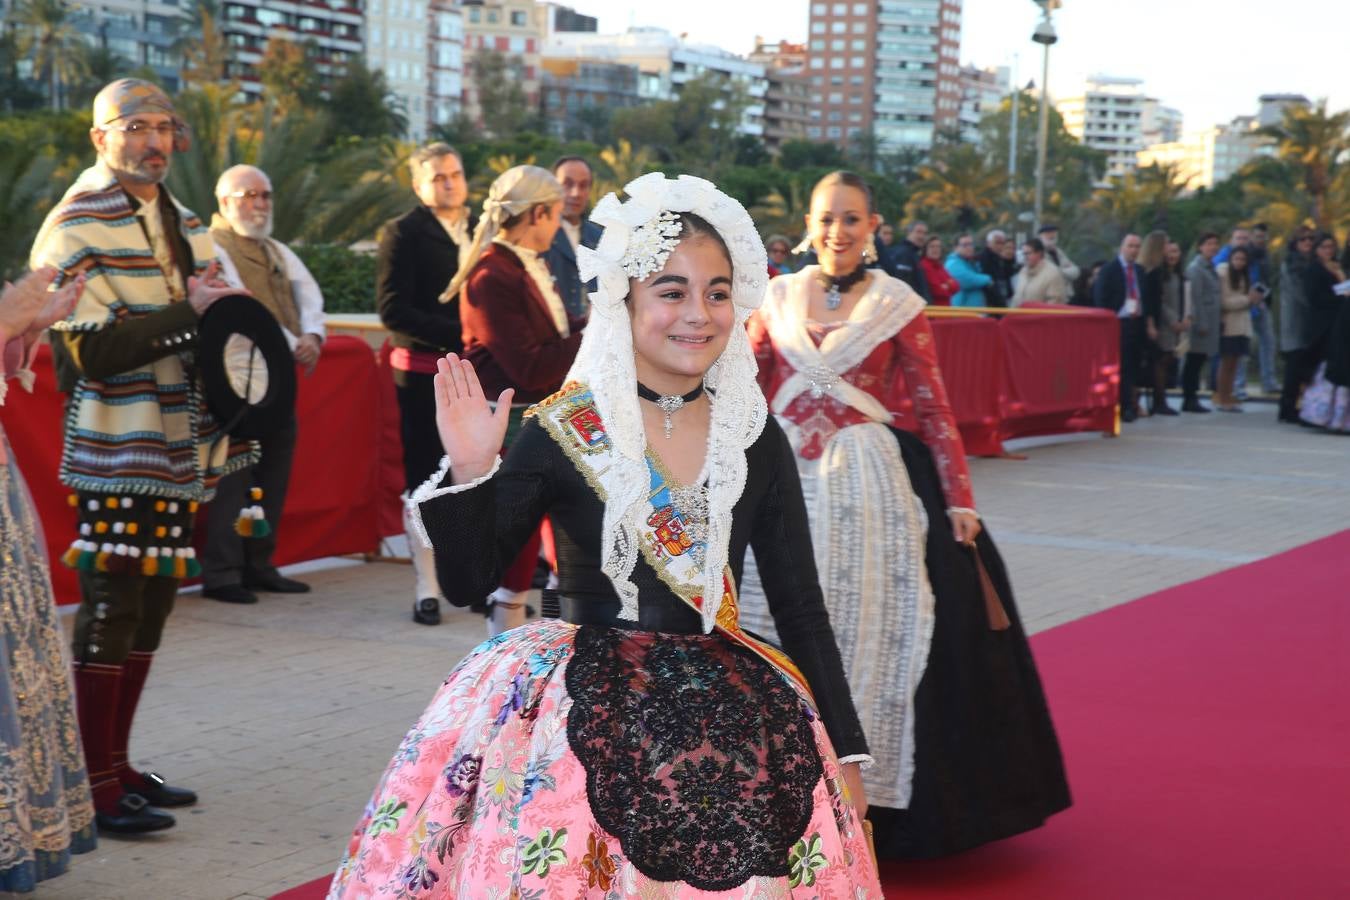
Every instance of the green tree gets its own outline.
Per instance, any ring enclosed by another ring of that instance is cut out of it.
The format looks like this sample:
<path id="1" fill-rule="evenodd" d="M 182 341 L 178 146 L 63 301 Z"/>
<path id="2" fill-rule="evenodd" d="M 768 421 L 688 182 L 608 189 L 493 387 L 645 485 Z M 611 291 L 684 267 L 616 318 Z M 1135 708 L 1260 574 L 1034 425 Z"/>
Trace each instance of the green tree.
<path id="1" fill-rule="evenodd" d="M 1330 114 L 1326 98 L 1310 108 L 1291 106 L 1286 108 L 1279 123 L 1263 128 L 1258 132 L 1275 140 L 1277 158 L 1299 173 L 1310 207 L 1307 213 L 1323 229 L 1333 227 L 1336 215 L 1327 201 L 1348 163 L 1345 158 L 1350 154 L 1350 109 Z"/>
<path id="2" fill-rule="evenodd" d="M 30 143 L 10 139 L 0 136 L 0 278 L 13 279 L 25 269 L 31 244 L 54 197 L 54 183 L 59 164 L 58 156 L 48 147 L 35 153 Z"/>
<path id="3" fill-rule="evenodd" d="M 280 112 L 284 113 L 297 109 L 317 109 L 323 104 L 323 87 L 322 78 L 312 60 L 316 45 L 312 40 L 302 44 L 274 35 L 267 43 L 259 67 L 259 75 L 265 94 Z"/>
<path id="4" fill-rule="evenodd" d="M 183 84 L 202 86 L 216 84 L 226 79 L 233 54 L 220 27 L 220 0 L 196 0 L 188 20 L 180 22 L 177 36 L 172 49 L 180 55 L 181 62 L 180 77 Z"/>
<path id="5" fill-rule="evenodd" d="M 42 92 L 33 87 L 29 79 L 21 77 L 19 73 L 19 63 L 24 58 L 19 49 L 19 36 L 13 28 L 0 30 L 0 111 L 7 113 L 40 108 L 43 104 Z"/>
<path id="6" fill-rule="evenodd" d="M 408 127 L 402 101 L 391 94 L 383 71 L 370 69 L 362 57 L 356 56 L 350 60 L 342 77 L 332 84 L 326 106 L 332 121 L 335 135 L 342 136 L 384 138 L 402 136 Z"/>
<path id="7" fill-rule="evenodd" d="M 962 229 L 972 229 L 993 211 L 1006 188 L 1006 171 L 992 163 L 974 146 L 963 144 L 946 149 L 935 156 L 931 163 L 919 167 L 919 177 L 905 210 L 909 218 L 924 218 L 935 227 L 954 225 Z"/>
<path id="8" fill-rule="evenodd" d="M 14 9 L 13 20 L 18 30 L 18 51 L 20 56 L 31 58 L 35 72 L 47 85 L 49 106 L 60 111 L 63 105 L 63 87 L 80 79 L 85 61 L 84 40 L 73 24 L 71 7 L 63 0 L 19 0 Z"/>
<path id="9" fill-rule="evenodd" d="M 495 50 L 477 50 L 471 64 L 472 82 L 477 93 L 481 128 L 493 137 L 509 137 L 523 129 L 530 117 L 531 110 L 522 85 L 522 62 L 519 57 L 507 57 Z"/>
<path id="10" fill-rule="evenodd" d="M 801 140 L 788 140 L 779 147 L 778 164 L 784 170 L 793 171 L 805 168 L 814 168 L 835 169 L 842 168 L 848 163 L 836 144 Z"/>
<path id="11" fill-rule="evenodd" d="M 1046 208 L 1050 215 L 1060 218 L 1067 212 L 1087 200 L 1104 175 L 1106 167 L 1106 154 L 1084 146 L 1064 128 L 1063 119 L 1052 105 L 1048 111 L 1045 188 Z M 1023 90 L 1018 103 L 1016 161 L 1016 174 L 1012 182 L 1011 198 L 1032 198 L 1035 182 L 1039 112 L 1039 97 Z M 988 166 L 1006 169 L 1011 141 L 1012 98 L 1003 99 L 999 108 L 985 115 L 979 126 L 979 145 Z M 1000 207 L 1012 217 L 1031 208 L 1029 199 L 1014 209 L 1012 199 L 998 198 Z"/>

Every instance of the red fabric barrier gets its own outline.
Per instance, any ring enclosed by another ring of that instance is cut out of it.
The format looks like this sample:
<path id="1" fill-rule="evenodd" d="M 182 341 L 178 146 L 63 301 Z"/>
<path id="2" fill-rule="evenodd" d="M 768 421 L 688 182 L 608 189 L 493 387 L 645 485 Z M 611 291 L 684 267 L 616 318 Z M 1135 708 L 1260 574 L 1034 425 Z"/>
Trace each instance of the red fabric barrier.
<path id="1" fill-rule="evenodd" d="M 389 454 L 391 430 L 388 416 L 393 403 L 392 381 L 380 377 L 374 354 L 363 340 L 335 335 L 326 342 L 320 364 L 312 377 L 300 376 L 297 403 L 299 433 L 289 491 L 278 533 L 277 564 L 286 564 L 325 556 L 377 550 L 381 535 L 402 533 L 398 495 L 402 487 L 401 463 L 395 467 L 396 483 L 389 484 L 390 466 L 372 464 Z M 50 560 L 57 560 L 75 534 L 76 518 L 66 499 L 69 492 L 57 480 L 61 448 L 63 397 L 56 391 L 48 347 L 42 347 L 35 368 L 39 376 L 32 395 L 12 389 L 0 415 L 18 463 L 29 486 L 44 527 Z M 56 561 L 52 574 L 58 603 L 78 603 L 79 593 L 74 574 Z M 398 458 L 397 408 L 392 409 L 393 455 Z"/>
<path id="2" fill-rule="evenodd" d="M 338 335 L 327 341 L 315 375 L 301 378 L 297 403 L 299 433 L 291 484 L 279 529 L 278 564 L 377 549 L 381 537 L 403 533 L 399 495 L 403 488 L 399 415 L 384 347 L 378 357 L 363 340 Z M 1003 453 L 1002 440 L 1020 436 L 1114 429 L 1119 322 L 1107 312 L 1084 311 L 1081 315 L 1013 316 L 1002 318 L 934 318 L 932 324 L 950 400 L 969 455 L 994 456 Z M 61 445 L 63 399 L 55 388 L 49 349 L 42 347 L 35 367 L 39 375 L 32 395 L 12 389 L 0 417 L 33 496 L 45 530 L 50 558 L 56 560 L 75 534 L 76 518 L 66 499 L 69 492 L 57 482 Z M 53 581 L 59 603 L 79 602 L 74 574 L 58 563 L 53 568 Z"/>
<path id="3" fill-rule="evenodd" d="M 932 322 L 942 374 L 967 454 L 977 456 L 996 456 L 1002 453 L 1002 425 L 1007 397 L 1003 345 L 998 321 L 991 318 L 934 318 Z M 900 427 L 913 427 L 910 422 Z"/>
<path id="4" fill-rule="evenodd" d="M 1006 316 L 1000 322 L 1007 376 L 1007 405 L 1004 411 L 1002 435 L 1004 439 L 1059 433 L 1097 431 L 1112 432 L 1115 427 L 1119 357 L 1119 320 L 1107 310 L 1084 310 L 1076 315 Z M 1028 304 L 1025 308 L 1036 308 L 1040 304 Z"/>

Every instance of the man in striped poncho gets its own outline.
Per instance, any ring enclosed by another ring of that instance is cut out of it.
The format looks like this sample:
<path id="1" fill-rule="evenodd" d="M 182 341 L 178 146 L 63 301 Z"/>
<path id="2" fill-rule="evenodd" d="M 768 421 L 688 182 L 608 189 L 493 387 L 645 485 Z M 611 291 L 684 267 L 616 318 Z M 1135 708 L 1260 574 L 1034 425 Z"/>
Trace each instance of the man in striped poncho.
<path id="1" fill-rule="evenodd" d="M 162 184 L 174 153 L 186 139 L 186 128 L 163 91 L 148 82 L 124 78 L 105 87 L 95 98 L 91 139 L 98 153 L 98 164 L 84 171 L 47 218 L 33 247 L 31 266 L 53 265 L 61 271 L 58 282 L 84 273 L 87 286 L 72 316 L 52 328 L 58 380 L 69 396 L 60 476 L 79 512 L 80 533 L 63 560 L 79 569 L 82 603 L 75 621 L 73 646 L 78 713 L 100 832 L 141 833 L 173 826 L 174 818 L 156 807 L 191 805 L 197 796 L 130 767 L 126 751 L 137 703 L 181 579 L 200 571 L 189 542 L 197 505 L 210 499 L 219 477 L 252 461 L 249 444 L 232 444 L 206 410 L 193 362 L 197 319 L 217 298 L 236 292 L 219 280 L 209 231 L 195 214 L 181 206 Z"/>

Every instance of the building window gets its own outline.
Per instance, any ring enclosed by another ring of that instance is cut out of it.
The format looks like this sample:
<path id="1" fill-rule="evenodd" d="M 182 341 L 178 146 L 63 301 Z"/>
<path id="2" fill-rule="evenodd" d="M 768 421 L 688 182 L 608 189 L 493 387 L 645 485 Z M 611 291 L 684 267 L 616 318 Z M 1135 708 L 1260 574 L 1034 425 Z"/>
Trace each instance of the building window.
<path id="1" fill-rule="evenodd" d="M 867 48 L 867 43 L 865 39 L 853 39 L 851 43 L 851 49 L 854 51 L 865 51 Z"/>
<path id="2" fill-rule="evenodd" d="M 834 104 L 843 102 L 843 94 L 839 92 L 833 92 L 829 94 L 829 102 Z"/>
<path id="3" fill-rule="evenodd" d="M 842 131 L 840 127 L 832 126 L 827 129 L 827 137 L 836 139 L 841 137 Z"/>
<path id="4" fill-rule="evenodd" d="M 869 4 L 863 3 L 855 3 L 853 6 L 853 11 L 854 15 L 866 15 L 869 11 Z"/>
<path id="5" fill-rule="evenodd" d="M 481 8 L 477 7 L 469 7 L 469 21 L 476 24 L 481 22 Z"/>
<path id="6" fill-rule="evenodd" d="M 810 59 L 810 68 L 815 69 L 819 69 L 824 68 L 824 59 L 820 57 L 814 57 Z"/>
<path id="7" fill-rule="evenodd" d="M 843 51 L 846 46 L 846 41 L 843 39 L 834 39 L 830 42 L 831 44 L 830 49 L 834 51 Z"/>
<path id="8" fill-rule="evenodd" d="M 830 69 L 844 69 L 844 58 L 836 57 L 830 60 Z"/>
<path id="9" fill-rule="evenodd" d="M 863 21 L 855 21 L 852 26 L 852 32 L 855 34 L 866 34 L 868 29 L 868 23 Z"/>
<path id="10" fill-rule="evenodd" d="M 825 39 L 813 39 L 810 43 L 810 49 L 813 51 L 821 51 L 825 49 Z"/>
<path id="11" fill-rule="evenodd" d="M 826 24 L 822 21 L 815 21 L 811 23 L 811 32 L 814 34 L 823 34 L 826 30 Z"/>
<path id="12" fill-rule="evenodd" d="M 847 4 L 843 3 L 834 3 L 832 7 L 832 14 L 836 16 L 842 16 L 847 14 Z"/>
<path id="13" fill-rule="evenodd" d="M 830 23 L 830 31 L 834 34 L 844 34 L 847 29 L 847 23 L 835 21 Z"/>
<path id="14" fill-rule="evenodd" d="M 856 69 L 865 68 L 866 66 L 866 58 L 859 56 L 851 57 L 850 63 L 851 67 Z"/>
<path id="15" fill-rule="evenodd" d="M 517 10 L 511 12 L 511 25 L 519 27 L 523 27 L 527 25 L 527 16 L 525 12 Z"/>
<path id="16" fill-rule="evenodd" d="M 812 15 L 825 15 L 828 6 L 824 3 L 814 3 L 811 8 Z"/>

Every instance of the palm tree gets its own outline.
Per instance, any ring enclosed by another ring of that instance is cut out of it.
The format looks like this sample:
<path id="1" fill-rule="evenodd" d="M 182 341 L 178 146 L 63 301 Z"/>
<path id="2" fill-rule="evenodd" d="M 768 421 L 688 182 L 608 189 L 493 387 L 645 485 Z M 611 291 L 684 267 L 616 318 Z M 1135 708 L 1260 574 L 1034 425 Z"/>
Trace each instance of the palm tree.
<path id="1" fill-rule="evenodd" d="M 628 139 L 620 139 L 615 146 L 608 147 L 600 152 L 600 158 L 607 172 L 597 180 L 595 191 L 600 197 L 609 192 L 619 193 L 624 185 L 648 172 L 652 165 L 652 156 L 649 148 L 643 147 L 636 150 Z"/>
<path id="2" fill-rule="evenodd" d="M 1258 134 L 1275 139 L 1277 158 L 1291 165 L 1301 173 L 1303 186 L 1310 200 L 1310 214 L 1319 227 L 1328 228 L 1334 224 L 1328 208 L 1328 196 L 1346 164 L 1344 158 L 1350 151 L 1350 110 L 1329 114 L 1326 98 L 1311 107 L 1291 106 L 1286 108 L 1279 123 L 1258 129 Z"/>
<path id="3" fill-rule="evenodd" d="M 78 80 L 83 71 L 85 41 L 74 25 L 71 16 L 71 9 L 64 0 L 21 0 L 15 7 L 13 17 L 20 34 L 19 52 L 21 56 L 31 56 L 35 72 L 42 76 L 47 83 L 50 107 L 58 110 L 62 108 L 63 86 Z"/>
<path id="4" fill-rule="evenodd" d="M 33 143 L 21 140 L 11 141 L 0 142 L 0 278 L 12 278 L 24 270 L 33 238 L 40 226 L 47 210 L 58 195 L 57 180 L 58 158 L 48 146 L 38 150 Z"/>
<path id="5" fill-rule="evenodd" d="M 184 85 L 203 85 L 214 84 L 225 79 L 232 53 L 218 24 L 220 17 L 220 6 L 218 0 L 197 0 L 188 19 L 180 23 L 178 33 L 171 49 L 180 55 L 181 63 L 180 79 Z"/>
<path id="6" fill-rule="evenodd" d="M 801 234 L 809 207 L 809 187 L 804 187 L 800 180 L 788 180 L 784 189 L 777 189 L 764 196 L 759 202 L 751 206 L 748 211 L 761 232 L 765 234 L 781 233 L 787 235 Z"/>
<path id="7" fill-rule="evenodd" d="M 1005 189 L 1006 175 L 1002 168 L 992 164 L 972 145 L 961 145 L 944 149 L 931 163 L 917 168 L 918 180 L 914 186 L 914 192 L 906 206 L 906 214 L 910 219 L 927 217 L 941 220 L 954 214 L 957 227 L 968 229 L 992 211 Z"/>

